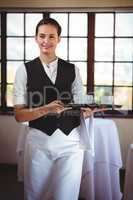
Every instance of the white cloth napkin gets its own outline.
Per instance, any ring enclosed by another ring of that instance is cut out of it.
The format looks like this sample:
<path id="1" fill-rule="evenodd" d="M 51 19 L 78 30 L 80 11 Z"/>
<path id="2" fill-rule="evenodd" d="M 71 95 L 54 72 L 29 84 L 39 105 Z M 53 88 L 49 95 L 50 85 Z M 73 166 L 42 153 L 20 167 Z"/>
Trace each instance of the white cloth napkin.
<path id="1" fill-rule="evenodd" d="M 94 146 L 94 118 L 92 114 L 89 118 L 85 119 L 83 115 L 83 113 L 81 113 L 81 117 L 80 132 L 81 148 L 82 148 L 86 151 L 90 151 L 88 152 L 93 156 L 95 155 Z M 87 124 L 86 122 L 87 119 Z"/>
<path id="2" fill-rule="evenodd" d="M 94 145 L 94 119 L 93 115 L 86 119 L 84 118 L 83 114 L 81 114 L 81 118 L 80 133 L 80 138 L 81 148 L 85 149 L 84 150 L 84 158 L 82 172 L 81 187 L 80 192 L 80 196 L 86 199 L 87 200 L 95 200 L 95 194 L 94 177 L 93 172 L 94 174 L 94 160 L 95 156 Z"/>

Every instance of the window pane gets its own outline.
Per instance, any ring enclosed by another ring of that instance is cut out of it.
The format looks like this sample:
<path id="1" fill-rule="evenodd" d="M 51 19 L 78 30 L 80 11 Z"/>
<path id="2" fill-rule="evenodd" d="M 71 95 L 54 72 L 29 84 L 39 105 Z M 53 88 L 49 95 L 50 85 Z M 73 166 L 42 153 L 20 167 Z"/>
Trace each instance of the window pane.
<path id="1" fill-rule="evenodd" d="M 133 36 L 133 13 L 119 13 L 121 14 L 116 14 L 116 36 Z"/>
<path id="2" fill-rule="evenodd" d="M 83 90 L 84 94 L 87 94 L 87 86 L 83 86 Z"/>
<path id="3" fill-rule="evenodd" d="M 7 38 L 7 58 L 8 60 L 12 59 L 16 60 L 14 59 L 20 60 L 24 59 L 24 45 L 23 38 Z"/>
<path id="4" fill-rule="evenodd" d="M 75 66 L 79 68 L 79 70 L 83 83 L 83 85 L 87 85 L 87 62 L 74 62 L 72 63 L 76 65 Z"/>
<path id="5" fill-rule="evenodd" d="M 114 74 L 115 85 L 123 85 L 132 86 L 132 64 L 128 63 L 115 63 L 115 76 Z"/>
<path id="6" fill-rule="evenodd" d="M 69 58 L 70 60 L 85 61 L 87 60 L 87 39 L 85 38 L 70 38 L 69 43 Z"/>
<path id="7" fill-rule="evenodd" d="M 116 39 L 116 43 L 115 54 L 115 60 L 118 61 L 133 61 L 133 39 Z"/>
<path id="8" fill-rule="evenodd" d="M 79 13 L 78 14 L 76 13 L 72 13 L 74 14 L 70 14 L 70 19 L 69 17 L 70 22 L 69 33 L 70 36 L 87 36 L 87 14 L 83 14 Z"/>
<path id="9" fill-rule="evenodd" d="M 1 62 L 0 64 L 0 84 L 1 82 Z"/>
<path id="10" fill-rule="evenodd" d="M 113 14 L 96 14 L 95 30 L 95 35 L 98 36 L 113 36 L 113 25 L 114 23 Z"/>
<path id="11" fill-rule="evenodd" d="M 1 59 L 1 37 L 0 39 L 0 61 Z"/>
<path id="12" fill-rule="evenodd" d="M 111 63 L 95 63 L 94 74 L 94 81 L 95 85 L 112 85 L 113 73 L 113 64 Z"/>
<path id="13" fill-rule="evenodd" d="M 0 107 L 1 105 L 1 83 L 0 85 Z"/>
<path id="14" fill-rule="evenodd" d="M 67 38 L 61 38 L 61 41 L 58 45 L 56 50 L 57 56 L 62 58 L 63 59 L 67 60 Z"/>
<path id="15" fill-rule="evenodd" d="M 1 13 L 0 15 L 0 37 L 1 35 Z"/>
<path id="16" fill-rule="evenodd" d="M 35 36 L 35 32 L 36 26 L 41 19 L 43 18 L 42 14 L 26 14 L 26 35 L 29 36 Z"/>
<path id="17" fill-rule="evenodd" d="M 113 40 L 111 39 L 95 39 L 95 60 L 98 61 L 112 61 L 113 59 Z"/>
<path id="18" fill-rule="evenodd" d="M 13 106 L 13 85 L 7 85 L 7 106 Z"/>
<path id="19" fill-rule="evenodd" d="M 39 50 L 37 45 L 35 41 L 35 38 L 26 38 L 26 60 L 31 60 L 38 56 L 39 56 Z"/>
<path id="20" fill-rule="evenodd" d="M 129 110 L 133 109 L 132 108 L 132 88 L 126 87 L 115 87 L 114 90 L 114 102 L 115 104 L 119 104 L 122 105 L 122 109 Z"/>
<path id="21" fill-rule="evenodd" d="M 68 14 L 60 13 L 53 13 L 49 16 L 51 17 L 58 21 L 58 22 L 61 26 L 62 30 L 61 36 L 67 36 L 68 34 Z"/>
<path id="22" fill-rule="evenodd" d="M 1 59 L 1 13 L 0 15 L 0 61 Z"/>
<path id="23" fill-rule="evenodd" d="M 7 36 L 23 36 L 24 34 L 24 14 L 7 14 Z"/>
<path id="24" fill-rule="evenodd" d="M 15 62 L 7 62 L 7 82 L 9 83 L 13 83 L 14 81 L 15 75 L 17 68 L 24 62 L 17 62 L 13 61 Z"/>
<path id="25" fill-rule="evenodd" d="M 112 96 L 112 87 L 95 87 L 94 90 L 94 98 L 96 103 L 100 103 L 104 101 L 102 100 L 106 97 L 104 96 L 110 96 L 108 97 Z"/>

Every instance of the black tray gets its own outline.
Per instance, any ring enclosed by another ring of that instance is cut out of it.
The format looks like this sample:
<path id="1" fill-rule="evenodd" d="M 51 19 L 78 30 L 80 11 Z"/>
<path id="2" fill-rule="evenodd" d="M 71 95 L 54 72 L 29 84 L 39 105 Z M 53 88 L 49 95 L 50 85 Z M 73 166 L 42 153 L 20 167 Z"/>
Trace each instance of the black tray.
<path id="1" fill-rule="evenodd" d="M 100 108 L 98 109 L 102 108 L 101 109 L 103 108 L 112 109 L 119 109 L 123 106 L 119 105 L 105 104 L 99 104 L 95 103 L 89 104 L 80 104 L 68 103 L 70 104 L 66 104 L 65 107 L 72 107 L 72 109 L 76 109 L 87 108 L 87 107 L 91 109 Z"/>

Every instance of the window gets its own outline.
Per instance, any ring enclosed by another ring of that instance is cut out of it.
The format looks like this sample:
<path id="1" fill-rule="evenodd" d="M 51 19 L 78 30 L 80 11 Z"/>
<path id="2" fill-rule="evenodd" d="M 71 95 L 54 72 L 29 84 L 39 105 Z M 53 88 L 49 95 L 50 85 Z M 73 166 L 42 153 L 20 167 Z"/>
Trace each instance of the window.
<path id="1" fill-rule="evenodd" d="M 21 64 L 34 58 L 38 56 L 39 51 L 34 39 L 36 23 L 44 17 L 45 17 L 45 13 L 4 13 L 6 30 L 5 41 L 6 46 L 5 59 L 6 60 L 5 67 L 6 68 L 5 73 L 6 73 L 5 88 L 6 99 L 2 97 L 3 107 L 9 110 L 13 105 L 13 84 L 16 70 Z M 50 16 L 56 19 L 61 24 L 62 28 L 61 42 L 57 49 L 57 55 L 63 59 L 67 60 L 75 64 L 79 69 L 81 73 L 83 80 L 84 85 L 86 91 L 87 83 L 87 13 L 49 13 L 49 17 Z M 78 24 L 75 26 L 75 22 L 78 18 Z M 78 29 L 79 24 L 83 29 Z M 75 55 L 75 47 L 77 51 Z"/>
<path id="2" fill-rule="evenodd" d="M 7 107 L 11 107 L 13 104 L 12 94 L 13 92 L 13 83 L 15 75 L 15 73 L 17 69 L 21 64 L 38 56 L 38 53 L 36 44 L 34 40 L 35 31 L 35 27 L 39 20 L 42 19 L 43 15 L 39 13 L 34 14 L 14 13 L 8 13 L 7 15 L 6 26 L 7 32 L 6 39 L 7 49 L 6 56 L 7 61 L 6 65 L 7 73 L 7 100 L 6 98 Z"/>
<path id="3" fill-rule="evenodd" d="M 65 13 L 66 14 L 62 13 L 63 14 L 57 13 L 51 13 L 50 16 L 55 19 L 61 24 L 62 28 L 61 42 L 58 47 L 57 51 L 57 55 L 58 55 L 64 59 L 69 61 L 79 67 L 80 73 L 81 74 L 85 90 L 86 90 L 87 86 L 87 33 L 88 35 L 87 22 L 88 22 L 87 13 L 69 13 L 71 14 Z M 75 52 L 76 49 L 76 54 Z"/>
<path id="4" fill-rule="evenodd" d="M 57 49 L 57 55 L 63 59 L 67 60 L 79 67 L 83 82 L 85 91 L 94 93 L 95 102 L 107 102 L 107 96 L 115 104 L 121 104 L 122 106 L 121 110 L 129 111 L 127 112 L 132 114 L 133 106 L 133 28 L 132 24 L 133 18 L 133 12 L 126 13 L 118 12 L 102 13 L 72 12 L 33 12 L 35 13 L 27 12 L 1 12 L 1 22 L 0 41 L 2 41 L 1 46 L 2 51 L 0 56 L 0 71 L 1 69 L 0 77 L 1 99 L 1 108 L 6 111 L 11 110 L 13 105 L 12 98 L 13 83 L 16 70 L 20 64 L 33 59 L 33 58 L 38 56 L 39 51 L 34 41 L 35 27 L 38 21 L 47 15 L 57 20 L 61 24 L 62 28 L 61 41 Z"/>
<path id="5" fill-rule="evenodd" d="M 122 105 L 122 110 L 132 110 L 133 106 L 133 73 L 132 75 L 133 67 L 133 28 L 132 23 L 133 17 L 133 13 L 99 13 L 96 14 L 95 29 L 95 46 L 94 69 L 94 89 L 97 100 L 98 101 L 102 99 L 101 96 L 113 96 L 113 100 L 114 104 L 118 104 Z"/>

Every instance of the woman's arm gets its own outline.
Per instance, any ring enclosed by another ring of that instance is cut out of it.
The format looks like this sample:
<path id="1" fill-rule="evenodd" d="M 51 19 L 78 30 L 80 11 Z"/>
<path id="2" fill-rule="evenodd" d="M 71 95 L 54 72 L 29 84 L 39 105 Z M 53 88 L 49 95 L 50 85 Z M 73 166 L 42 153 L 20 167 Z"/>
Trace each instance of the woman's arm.
<path id="1" fill-rule="evenodd" d="M 46 115 L 50 113 L 54 113 L 52 114 L 58 113 L 58 114 L 64 111 L 65 110 L 69 109 L 68 108 L 64 108 L 64 106 L 62 102 L 56 100 L 46 105 L 36 108 L 26 108 L 26 106 L 24 105 L 16 105 L 14 106 L 15 118 L 18 122 L 22 122 L 34 120 L 41 117 Z"/>

